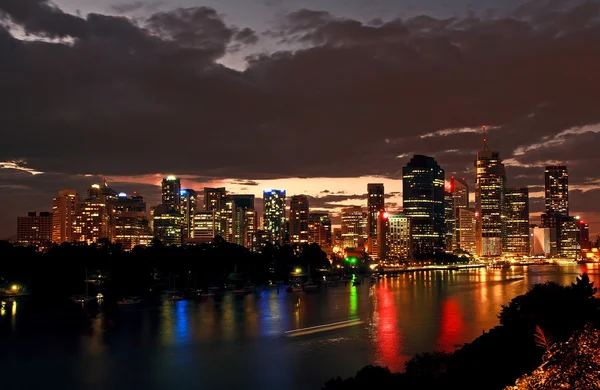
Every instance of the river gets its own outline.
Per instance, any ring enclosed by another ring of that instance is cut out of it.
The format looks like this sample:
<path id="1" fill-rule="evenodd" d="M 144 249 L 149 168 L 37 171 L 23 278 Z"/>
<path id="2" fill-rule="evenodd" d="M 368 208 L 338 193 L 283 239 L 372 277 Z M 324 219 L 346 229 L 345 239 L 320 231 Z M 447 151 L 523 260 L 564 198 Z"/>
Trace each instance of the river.
<path id="1" fill-rule="evenodd" d="M 516 267 L 506 270 L 474 269 L 469 270 L 416 272 L 379 280 L 375 285 L 327 287 L 313 293 L 264 291 L 244 296 L 226 295 L 199 301 L 145 302 L 137 307 L 120 310 L 109 323 L 101 312 L 93 318 L 88 326 L 72 325 L 70 316 L 46 311 L 41 315 L 24 300 L 4 304 L 0 312 L 0 381 L 3 389 L 30 389 L 47 387 L 65 389 L 256 389 L 279 388 L 319 390 L 325 381 L 335 376 L 349 377 L 366 364 L 387 365 L 392 371 L 402 371 L 404 362 L 417 353 L 438 350 L 452 350 L 498 324 L 497 316 L 503 304 L 526 291 L 531 284 L 550 280 L 565 284 L 573 282 L 580 273 L 587 272 L 597 286 L 600 280 L 598 265 Z M 287 331 L 343 321 L 360 318 L 361 323 L 354 326 L 295 337 L 284 337 Z"/>

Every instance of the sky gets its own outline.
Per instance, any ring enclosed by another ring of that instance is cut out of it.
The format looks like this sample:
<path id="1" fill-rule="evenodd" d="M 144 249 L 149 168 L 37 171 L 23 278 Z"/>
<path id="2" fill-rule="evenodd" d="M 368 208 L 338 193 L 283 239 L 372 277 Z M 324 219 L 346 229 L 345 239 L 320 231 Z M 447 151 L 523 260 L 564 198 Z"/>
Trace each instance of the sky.
<path id="1" fill-rule="evenodd" d="M 16 234 L 16 217 L 30 211 L 47 211 L 58 190 L 73 188 L 84 194 L 88 185 L 105 180 L 117 191 L 142 193 L 151 205 L 159 203 L 161 177 L 172 174 L 181 177 L 184 187 L 200 190 L 206 186 L 225 186 L 233 193 L 253 193 L 259 197 L 266 188 L 284 188 L 288 195 L 309 194 L 311 208 L 338 213 L 341 206 L 366 205 L 367 182 L 385 183 L 389 211 L 401 209 L 401 170 L 413 154 L 433 155 L 449 176 L 465 177 L 473 188 L 475 152 L 481 148 L 480 126 L 487 125 L 488 145 L 505 159 L 509 186 L 529 186 L 532 223 L 543 210 L 543 176 L 545 164 L 565 164 L 569 167 L 571 212 L 589 222 L 592 236 L 600 232 L 600 94 L 600 2 L 580 0 L 487 0 L 483 1 L 399 0 L 164 0 L 160 1 L 78 0 L 0 0 L 0 239 Z"/>

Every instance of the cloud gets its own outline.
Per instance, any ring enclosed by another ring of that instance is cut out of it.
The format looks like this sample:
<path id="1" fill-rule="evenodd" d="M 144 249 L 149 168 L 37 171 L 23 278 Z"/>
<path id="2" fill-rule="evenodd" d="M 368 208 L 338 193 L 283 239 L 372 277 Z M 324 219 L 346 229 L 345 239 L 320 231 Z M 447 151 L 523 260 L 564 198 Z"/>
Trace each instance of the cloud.
<path id="1" fill-rule="evenodd" d="M 136 22 L 127 17 L 101 14 L 71 15 L 43 0 L 0 1 L 0 15 L 13 29 L 0 28 L 0 116 L 2 123 L 0 161 L 27 161 L 26 167 L 44 176 L 2 168 L 5 185 L 54 185 L 52 193 L 69 183 L 67 179 L 86 173 L 103 177 L 148 177 L 162 171 L 195 177 L 200 168 L 204 177 L 258 181 L 297 177 L 354 178 L 367 175 L 399 180 L 404 162 L 415 152 L 435 156 L 447 173 L 472 179 L 474 152 L 481 148 L 480 125 L 488 124 L 488 145 L 507 159 L 509 185 L 540 185 L 543 164 L 551 160 L 569 163 L 572 185 L 582 185 L 600 178 L 596 149 L 599 133 L 584 130 L 600 124 L 600 111 L 594 98 L 600 88 L 600 78 L 592 77 L 600 67 L 600 29 L 597 3 L 561 2 L 560 8 L 537 3 L 508 17 L 477 17 L 437 19 L 427 15 L 369 23 L 307 8 L 286 14 L 268 34 L 281 42 L 271 51 L 254 44 L 261 32 L 227 24 L 217 10 L 205 6 L 161 11 Z M 222 66 L 220 59 L 239 45 L 251 49 L 246 70 L 239 71 Z M 65 180 L 41 182 L 54 174 Z M 314 202 L 333 207 L 336 203 L 320 199 Z M 204 179 L 189 179 L 191 184 L 201 184 Z M 31 35 L 23 39 L 18 29 Z"/>

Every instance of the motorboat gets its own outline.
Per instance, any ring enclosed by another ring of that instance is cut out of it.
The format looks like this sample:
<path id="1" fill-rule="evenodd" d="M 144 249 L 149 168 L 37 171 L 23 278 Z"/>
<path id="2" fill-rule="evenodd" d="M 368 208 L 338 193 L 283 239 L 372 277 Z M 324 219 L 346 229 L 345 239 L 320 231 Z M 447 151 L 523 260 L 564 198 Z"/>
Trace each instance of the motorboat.
<path id="1" fill-rule="evenodd" d="M 176 293 L 171 295 L 170 295 L 167 300 L 170 301 L 177 301 L 184 300 L 185 298 L 185 296 L 181 293 Z"/>
<path id="2" fill-rule="evenodd" d="M 128 298 L 125 298 L 117 301 L 117 304 L 121 306 L 133 305 L 138 304 L 142 301 L 142 299 L 137 297 L 132 297 Z"/>
<path id="3" fill-rule="evenodd" d="M 75 296 L 71 297 L 71 300 L 76 303 L 79 303 L 84 304 L 89 302 L 93 299 L 91 297 L 81 295 L 83 296 Z"/>

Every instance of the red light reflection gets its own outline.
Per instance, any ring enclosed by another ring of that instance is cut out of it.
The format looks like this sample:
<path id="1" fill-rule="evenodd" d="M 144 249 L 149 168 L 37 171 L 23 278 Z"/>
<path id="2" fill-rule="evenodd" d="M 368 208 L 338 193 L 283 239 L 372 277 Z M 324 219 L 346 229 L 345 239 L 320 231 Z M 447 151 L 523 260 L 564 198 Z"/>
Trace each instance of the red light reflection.
<path id="1" fill-rule="evenodd" d="M 400 338 L 398 334 L 396 306 L 389 289 L 385 286 L 381 286 L 377 291 L 378 298 L 377 303 L 378 321 L 376 331 L 377 336 L 376 340 L 376 344 L 379 351 L 380 360 L 379 364 L 383 366 L 387 366 L 393 371 L 397 371 L 403 369 L 403 362 L 400 353 Z"/>
<path id="2" fill-rule="evenodd" d="M 457 298 L 448 298 L 441 303 L 440 332 L 436 344 L 437 350 L 453 351 L 458 343 L 463 339 L 464 326 L 462 318 L 462 314 L 460 306 L 456 299 Z"/>

